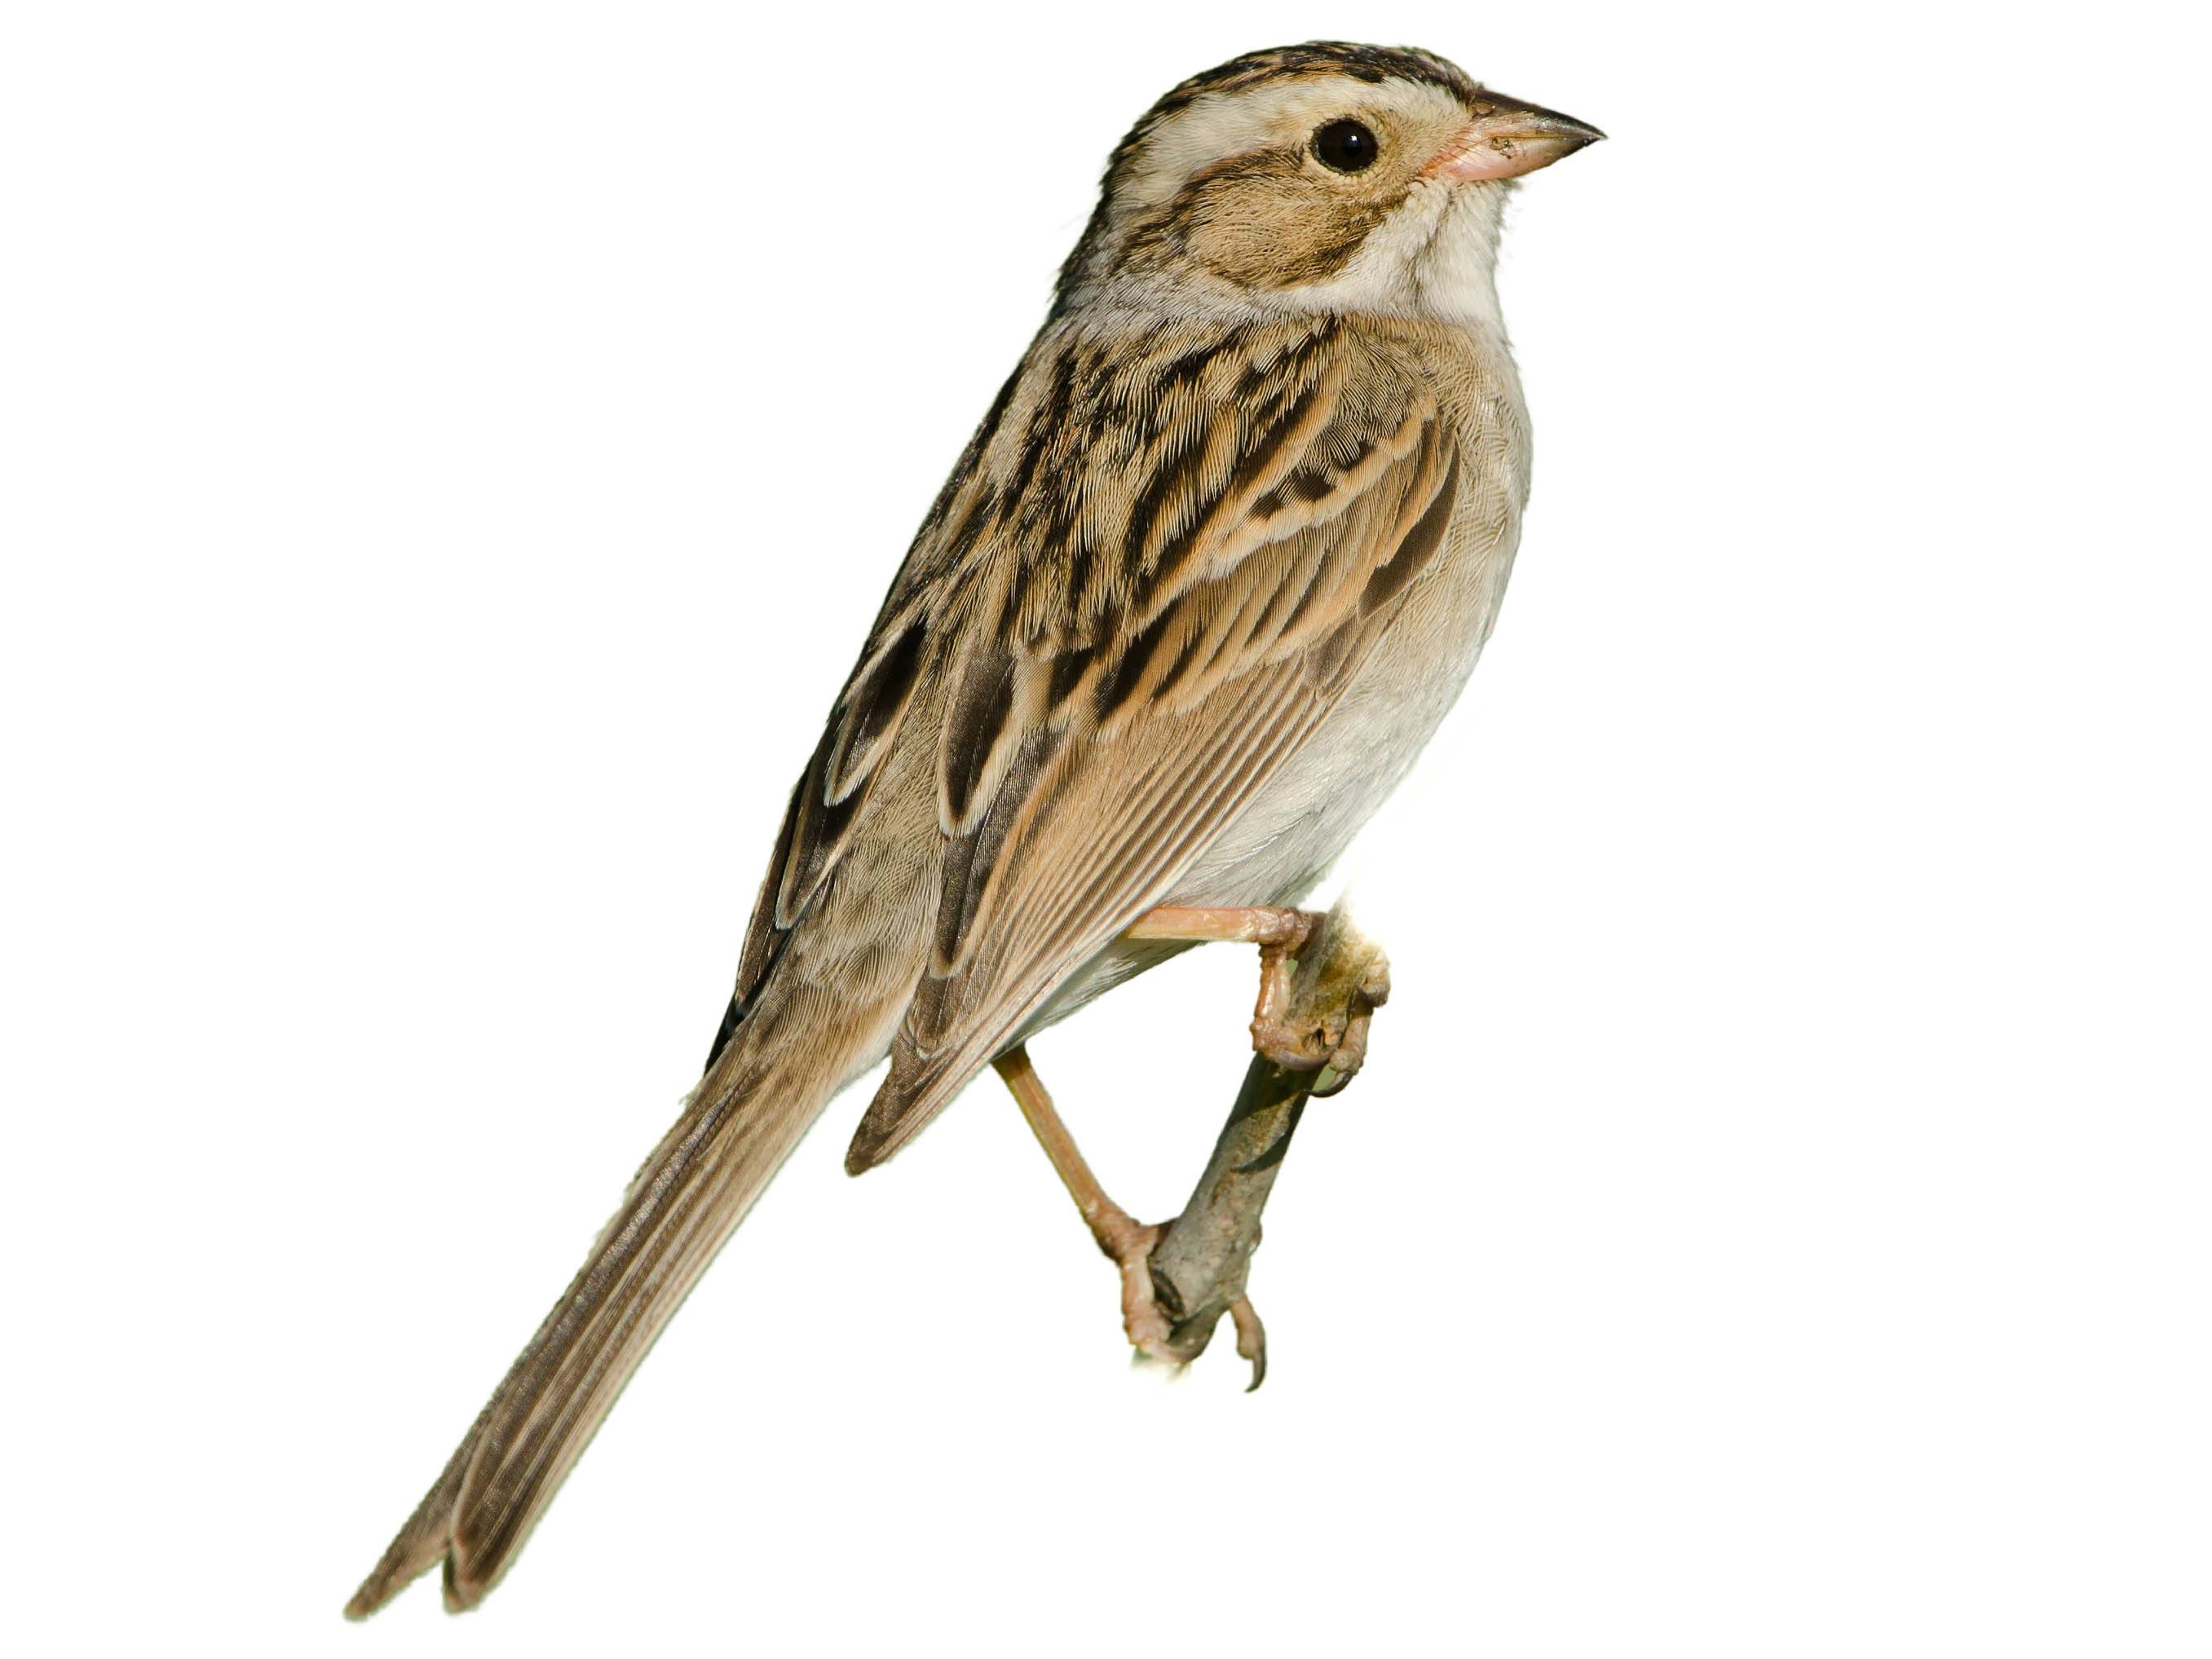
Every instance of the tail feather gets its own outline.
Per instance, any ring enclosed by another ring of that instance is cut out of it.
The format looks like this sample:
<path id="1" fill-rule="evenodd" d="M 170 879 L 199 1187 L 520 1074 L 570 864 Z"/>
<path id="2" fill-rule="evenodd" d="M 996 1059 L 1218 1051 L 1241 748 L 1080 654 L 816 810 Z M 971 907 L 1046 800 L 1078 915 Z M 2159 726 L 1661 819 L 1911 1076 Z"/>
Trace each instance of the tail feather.
<path id="1" fill-rule="evenodd" d="M 509 1371 L 441 1474 L 345 1608 L 349 1618 L 365 1618 L 442 1558 L 446 1605 L 456 1612 L 476 1605 L 499 1579 L 655 1338 L 840 1084 L 869 1060 L 873 1023 L 856 1020 L 854 1009 L 796 1008 L 772 1000 L 753 1011 L 639 1173 L 579 1273 Z M 804 1034 L 798 1042 L 780 1041 L 779 1026 Z"/>

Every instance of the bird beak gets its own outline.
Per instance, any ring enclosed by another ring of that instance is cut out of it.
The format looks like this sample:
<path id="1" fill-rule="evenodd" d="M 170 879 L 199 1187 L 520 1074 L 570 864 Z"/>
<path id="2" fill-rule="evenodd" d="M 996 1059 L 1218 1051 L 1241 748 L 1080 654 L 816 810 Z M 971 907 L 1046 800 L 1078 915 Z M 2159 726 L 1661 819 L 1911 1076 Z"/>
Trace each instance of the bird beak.
<path id="1" fill-rule="evenodd" d="M 1462 181 L 1496 180 L 1516 177 L 1540 168 L 1606 137 L 1601 131 L 1565 115 L 1486 91 L 1473 101 L 1476 116 L 1425 169 L 1425 175 Z"/>

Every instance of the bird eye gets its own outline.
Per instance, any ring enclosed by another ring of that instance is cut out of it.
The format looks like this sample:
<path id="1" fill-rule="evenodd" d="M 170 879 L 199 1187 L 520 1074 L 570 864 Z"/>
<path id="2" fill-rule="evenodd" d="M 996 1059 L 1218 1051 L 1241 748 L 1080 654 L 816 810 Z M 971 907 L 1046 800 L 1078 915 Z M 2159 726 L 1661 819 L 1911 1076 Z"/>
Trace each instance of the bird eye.
<path id="1" fill-rule="evenodd" d="M 1370 129 L 1357 120 L 1343 119 L 1327 124 L 1316 131 L 1311 143 L 1314 154 L 1325 165 L 1338 172 L 1351 173 L 1364 171 L 1374 163 L 1380 149 L 1377 142 Z"/>

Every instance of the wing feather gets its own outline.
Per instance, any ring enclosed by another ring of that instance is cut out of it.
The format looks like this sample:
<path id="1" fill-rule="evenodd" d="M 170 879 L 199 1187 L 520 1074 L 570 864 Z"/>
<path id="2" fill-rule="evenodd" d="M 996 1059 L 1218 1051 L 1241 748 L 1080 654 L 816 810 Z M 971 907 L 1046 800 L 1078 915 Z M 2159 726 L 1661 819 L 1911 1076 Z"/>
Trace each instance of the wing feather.
<path id="1" fill-rule="evenodd" d="M 926 744 L 941 843 L 928 963 L 894 1048 L 892 1072 L 864 1121 L 848 1163 L 864 1168 L 908 1139 L 1091 956 L 1166 892 L 1319 724 L 1443 544 L 1457 495 L 1457 453 L 1430 387 L 1336 319 L 1314 319 L 1128 337 L 1070 319 L 1048 326 L 993 407 L 923 526 L 793 798 L 754 917 L 719 1050 L 865 824 L 892 755 Z"/>
<path id="2" fill-rule="evenodd" d="M 950 833 L 933 963 L 894 1046 L 892 1070 L 855 1139 L 848 1167 L 864 1168 L 896 1151 L 1041 1007 L 1062 980 L 1161 897 L 1318 725 L 1442 544 L 1456 496 L 1458 459 L 1432 395 L 1412 375 L 1381 373 L 1358 343 L 1317 325 L 1256 356 L 1276 371 L 1243 403 L 1185 411 L 1179 444 L 1130 445 L 1072 388 L 1066 394 L 1076 459 L 1029 469 L 1033 479 L 1073 472 L 1093 489 L 1060 548 L 1024 548 L 988 640 L 1014 644 L 1031 695 L 992 697 L 991 763 L 966 775 L 947 767 L 941 817 Z M 1152 468 L 1115 502 L 1096 487 L 1124 447 Z M 980 639 L 969 661 L 989 660 Z M 1102 568 L 1118 579 L 1098 590 Z"/>

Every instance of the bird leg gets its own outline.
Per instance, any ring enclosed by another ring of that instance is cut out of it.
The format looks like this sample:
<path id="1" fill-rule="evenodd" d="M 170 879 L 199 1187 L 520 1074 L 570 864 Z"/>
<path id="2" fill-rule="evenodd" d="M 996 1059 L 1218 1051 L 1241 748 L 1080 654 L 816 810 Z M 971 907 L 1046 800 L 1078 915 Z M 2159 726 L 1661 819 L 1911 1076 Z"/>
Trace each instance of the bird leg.
<path id="1" fill-rule="evenodd" d="M 1288 1071 L 1327 1073 L 1311 1093 L 1324 1097 L 1339 1092 L 1358 1072 L 1364 1060 L 1370 1015 L 1389 998 L 1389 979 L 1387 960 L 1378 951 L 1360 964 L 1361 980 L 1345 1000 L 1321 1004 L 1313 1014 L 1303 1017 L 1292 1008 L 1291 968 L 1296 958 L 1315 937 L 1324 918 L 1316 913 L 1276 906 L 1212 908 L 1163 906 L 1148 912 L 1127 931 L 1127 938 L 1185 942 L 1230 941 L 1257 944 L 1261 957 L 1261 983 L 1251 1027 L 1254 1048 L 1261 1057 Z"/>
<path id="2" fill-rule="evenodd" d="M 1104 1192 L 1060 1118 L 1023 1046 L 1017 1046 L 993 1061 L 1104 1255 L 1115 1262 L 1122 1278 L 1122 1309 L 1125 1330 L 1132 1345 L 1153 1358 L 1177 1361 L 1167 1346 L 1172 1325 L 1155 1297 L 1150 1255 L 1165 1231 L 1164 1226 L 1139 1224 Z"/>
<path id="3" fill-rule="evenodd" d="M 1255 1057 L 1209 1162 L 1182 1212 L 1164 1224 L 1140 1224 L 1105 1194 L 1060 1116 L 1024 1048 L 1018 1046 L 994 1060 L 1099 1246 L 1121 1273 L 1124 1332 L 1139 1352 L 1170 1364 L 1186 1364 L 1204 1351 L 1224 1313 L 1234 1322 L 1238 1353 L 1252 1363 L 1254 1389 L 1266 1376 L 1266 1333 L 1245 1291 L 1246 1273 L 1260 1237 L 1260 1216 L 1308 1097 L 1342 1089 L 1364 1057 L 1369 1015 L 1389 995 L 1388 971 L 1380 948 L 1357 933 L 1340 910 L 1325 916 L 1270 907 L 1220 909 L 1169 908 L 1152 911 L 1130 931 L 1137 938 L 1236 940 L 1259 944 L 1263 952 L 1262 988 L 1254 1024 Z M 1287 1062 L 1270 1053 L 1269 1042 L 1291 1051 Z"/>
<path id="4" fill-rule="evenodd" d="M 1233 1318 L 1237 1352 L 1253 1365 L 1251 1389 L 1257 1389 L 1266 1374 L 1265 1328 L 1243 1290 L 1241 1269 L 1233 1287 L 1223 1290 L 1218 1305 L 1188 1309 L 1172 1280 L 1163 1285 L 1155 1273 L 1153 1254 L 1176 1224 L 1175 1221 L 1149 1225 L 1138 1223 L 1105 1193 L 1068 1132 L 1024 1047 L 1018 1046 L 994 1061 L 1104 1255 L 1115 1262 L 1122 1279 L 1121 1304 L 1125 1333 L 1132 1346 L 1151 1358 L 1177 1365 L 1188 1364 L 1203 1351 L 1224 1309 Z M 1232 1251 L 1246 1261 L 1257 1241 L 1256 1206 L 1250 1222 L 1251 1239 Z M 1296 1121 L 1295 1104 L 1282 1133 L 1285 1140 Z M 1273 1178 L 1271 1168 L 1260 1188 L 1261 1202 Z"/>

